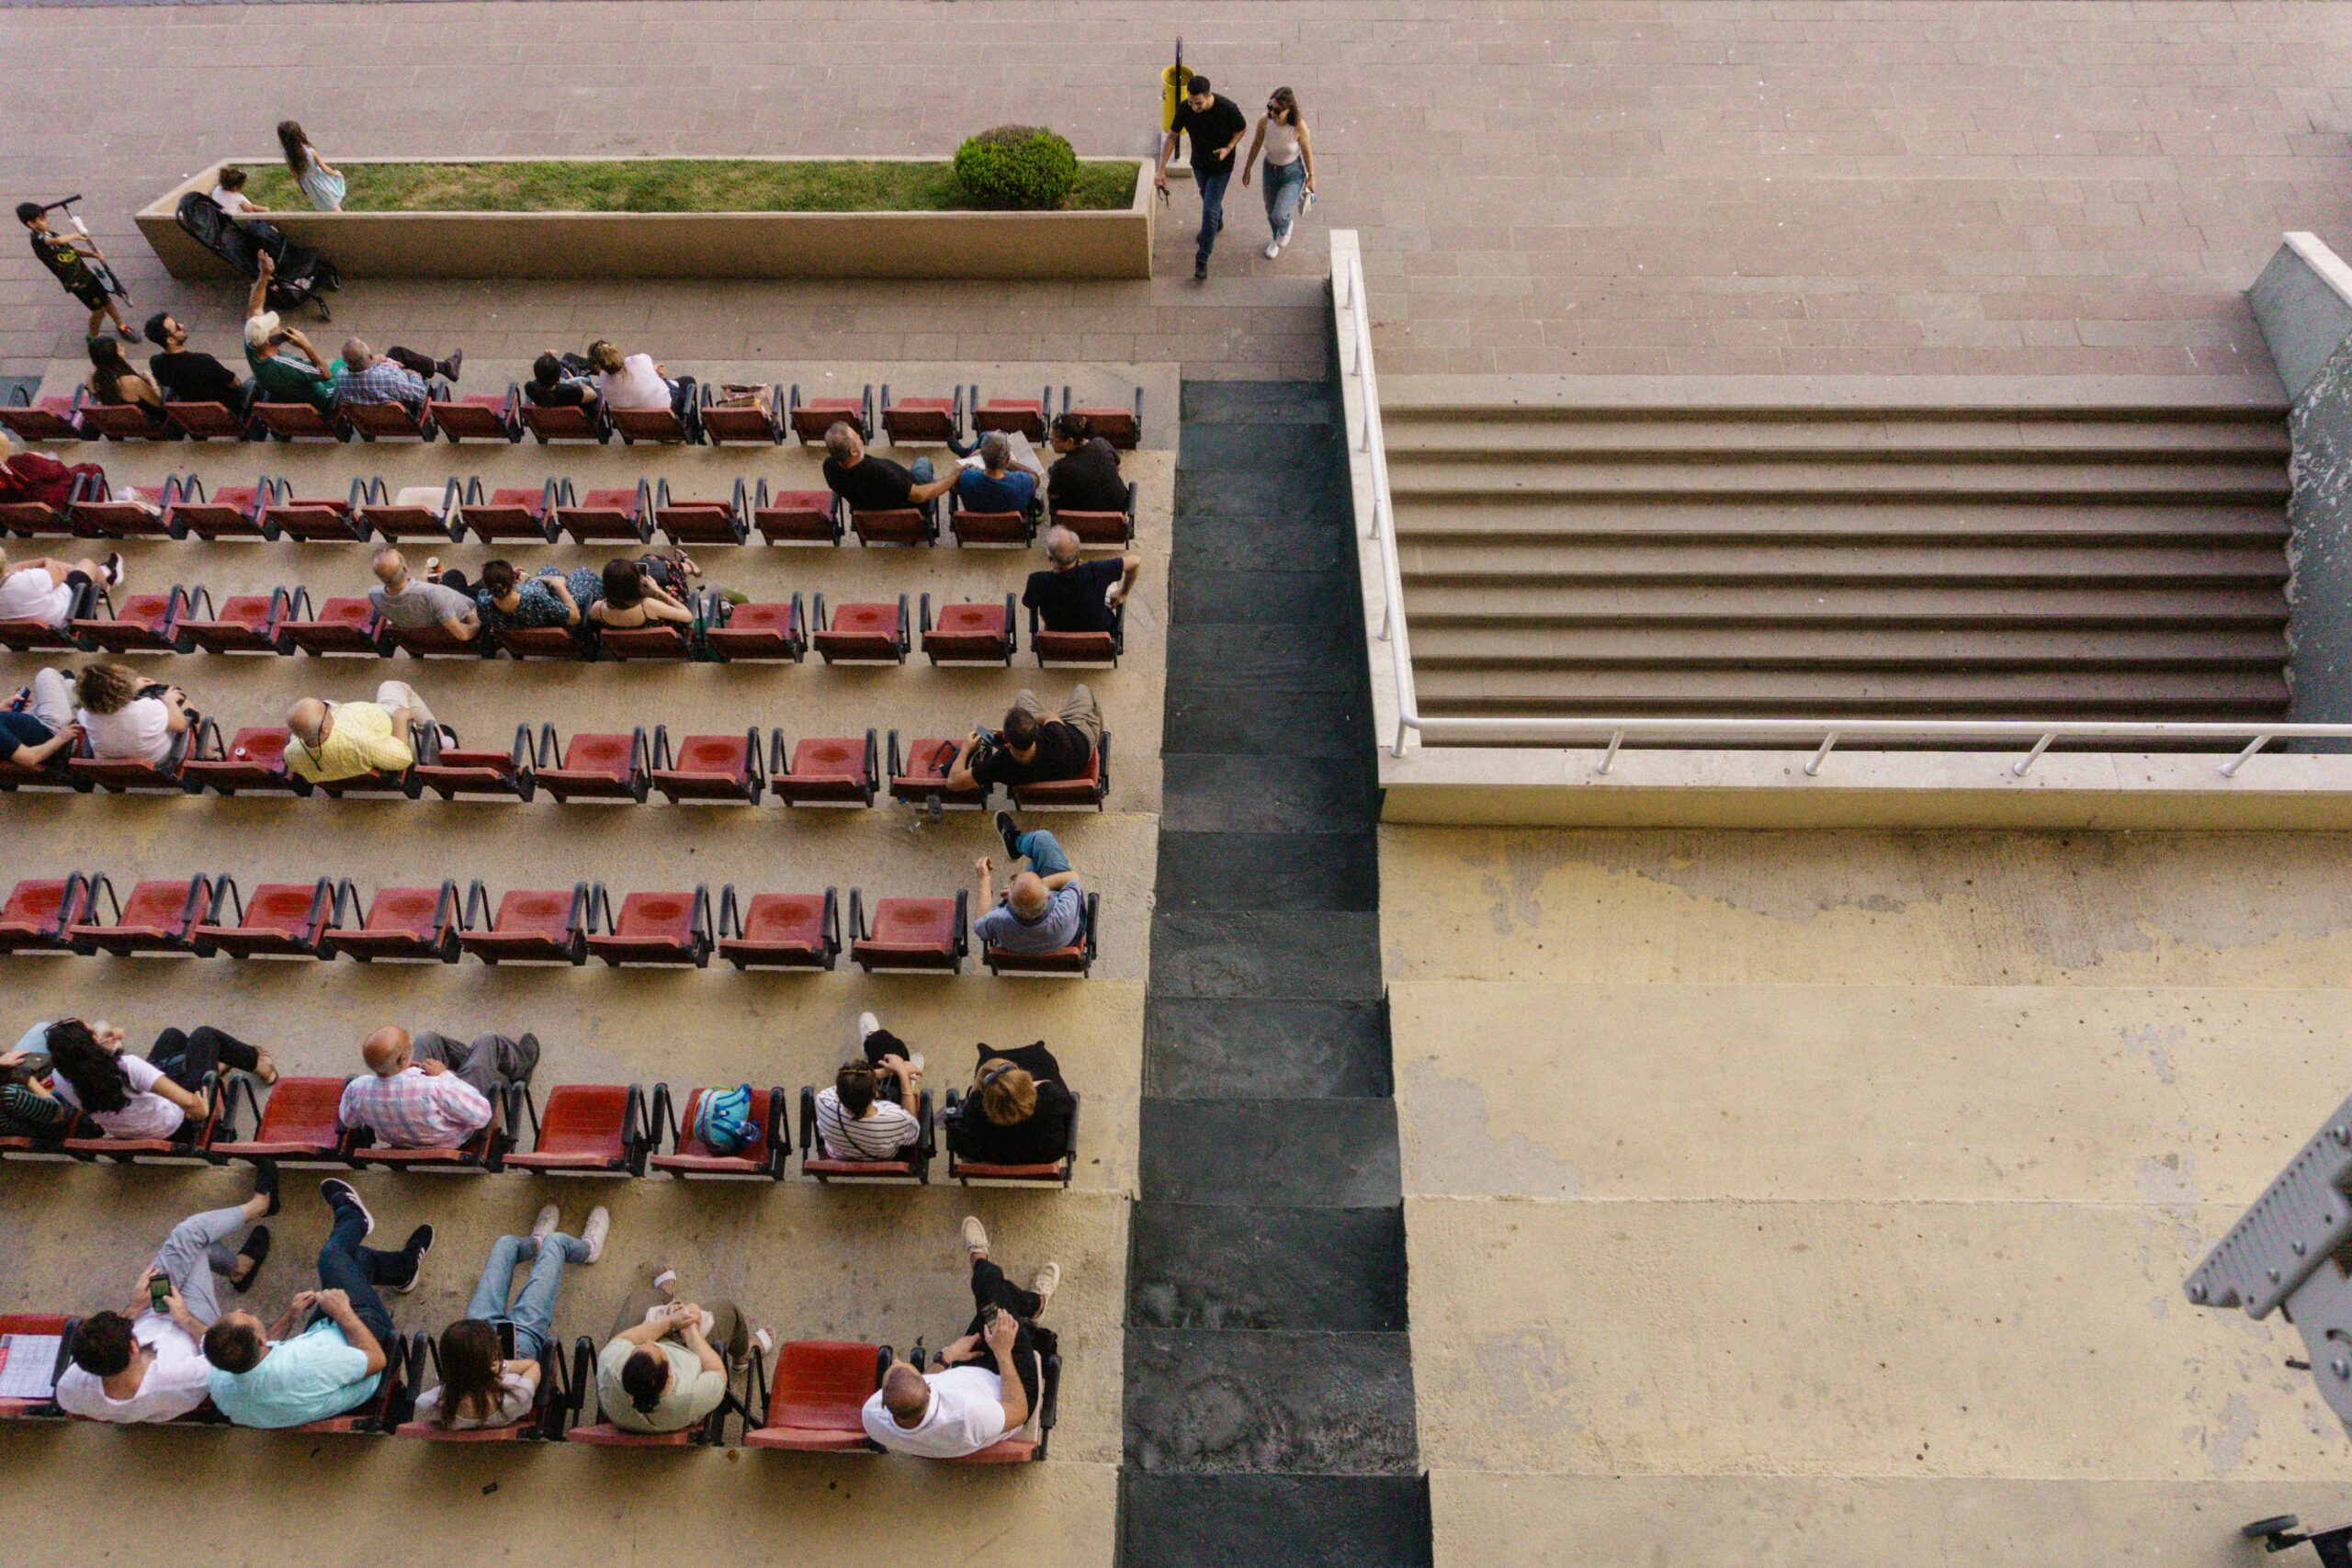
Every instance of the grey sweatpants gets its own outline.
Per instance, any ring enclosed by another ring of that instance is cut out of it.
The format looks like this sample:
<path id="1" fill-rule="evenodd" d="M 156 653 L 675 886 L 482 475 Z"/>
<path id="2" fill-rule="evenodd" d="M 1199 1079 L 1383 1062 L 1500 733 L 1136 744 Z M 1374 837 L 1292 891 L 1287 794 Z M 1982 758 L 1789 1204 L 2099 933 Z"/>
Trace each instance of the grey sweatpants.
<path id="1" fill-rule="evenodd" d="M 412 1037 L 413 1061 L 439 1061 L 458 1077 L 497 1104 L 510 1083 L 528 1084 L 539 1057 L 536 1043 L 526 1047 L 523 1043 L 497 1032 L 481 1034 L 463 1046 L 437 1032 L 423 1031 Z"/>
<path id="2" fill-rule="evenodd" d="M 154 1267 L 163 1271 L 181 1296 L 190 1314 L 208 1325 L 218 1319 L 220 1314 L 216 1293 L 215 1277 L 232 1273 L 237 1254 L 227 1243 L 244 1230 L 248 1223 L 242 1205 L 198 1213 L 181 1222 L 171 1233 L 154 1258 Z"/>

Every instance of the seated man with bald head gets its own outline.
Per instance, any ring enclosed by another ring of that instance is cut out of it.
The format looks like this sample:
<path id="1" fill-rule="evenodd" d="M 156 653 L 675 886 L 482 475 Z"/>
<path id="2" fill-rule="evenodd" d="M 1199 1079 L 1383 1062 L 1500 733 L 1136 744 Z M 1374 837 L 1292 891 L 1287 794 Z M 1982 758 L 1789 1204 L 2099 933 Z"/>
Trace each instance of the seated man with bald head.
<path id="1" fill-rule="evenodd" d="M 390 547 L 376 553 L 372 570 L 380 585 L 368 592 L 371 606 L 392 626 L 412 630 L 439 626 L 458 641 L 470 641 L 481 634 L 481 618 L 471 590 L 461 571 L 441 571 L 437 558 L 428 559 L 422 578 L 411 577 L 402 552 Z"/>
<path id="2" fill-rule="evenodd" d="M 1011 953 L 1034 954 L 1054 952 L 1078 944 L 1083 932 L 1084 894 L 1077 874 L 1055 835 L 1045 829 L 1022 830 L 1010 812 L 999 811 L 994 818 L 999 834 L 1014 863 L 1026 860 L 1026 867 L 1011 874 L 1000 902 L 992 886 L 993 860 L 986 855 L 976 859 L 980 915 L 973 920 L 973 935 L 987 946 Z"/>
<path id="3" fill-rule="evenodd" d="M 447 1037 L 429 1030 L 413 1037 L 401 1028 L 388 1026 L 369 1034 L 361 1051 L 368 1071 L 346 1083 L 339 1106 L 338 1122 L 345 1128 L 366 1128 L 379 1145 L 399 1148 L 457 1148 L 492 1122 L 493 1103 L 513 1085 L 528 1085 L 541 1049 L 537 1036 L 527 1032 L 516 1039 L 495 1033 L 482 1033 L 462 1047 Z"/>
<path id="4" fill-rule="evenodd" d="M 299 699 L 287 709 L 285 718 L 289 736 L 285 756 L 288 772 L 310 782 L 335 782 L 374 773 L 402 773 L 417 761 L 410 737 L 412 724 L 434 725 L 434 715 L 412 687 L 396 680 L 380 683 L 372 702 L 339 704 L 314 698 Z"/>
<path id="5" fill-rule="evenodd" d="M 337 405 L 400 402 L 413 414 L 421 414 L 434 389 L 427 378 L 436 377 L 452 384 L 458 378 L 464 355 L 461 350 L 443 360 L 397 345 L 379 354 L 363 340 L 355 336 L 347 340 L 333 383 Z"/>
<path id="6" fill-rule="evenodd" d="M 868 1438 L 889 1451 L 936 1459 L 958 1459 L 979 1451 L 1025 1427 L 1039 1400 L 1040 1357 L 1057 1349 L 1054 1332 L 1038 1325 L 1061 1277 L 1058 1264 L 1048 1262 L 1039 1269 L 1030 1291 L 1016 1289 L 989 1258 L 988 1234 L 976 1216 L 961 1222 L 977 1313 L 966 1333 L 934 1354 L 926 1369 L 896 1359 L 861 1411 L 862 1425 Z"/>

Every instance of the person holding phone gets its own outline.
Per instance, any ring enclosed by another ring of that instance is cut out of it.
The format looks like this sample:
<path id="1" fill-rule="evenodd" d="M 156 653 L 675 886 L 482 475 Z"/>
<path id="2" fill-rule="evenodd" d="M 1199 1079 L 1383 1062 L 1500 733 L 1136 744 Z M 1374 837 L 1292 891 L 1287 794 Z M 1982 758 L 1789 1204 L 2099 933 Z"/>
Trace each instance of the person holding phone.
<path id="1" fill-rule="evenodd" d="M 966 1334 L 944 1346 L 923 1369 L 895 1359 L 860 1413 L 866 1436 L 887 1450 L 935 1459 L 958 1459 L 980 1451 L 1026 1426 L 1040 1398 L 1040 1358 L 1057 1349 L 1055 1334 L 1037 1325 L 1060 1280 L 1060 1265 L 1050 1261 L 1040 1268 L 1029 1291 L 1015 1288 L 990 1258 L 987 1232 L 977 1216 L 962 1220 L 962 1237 L 970 1262 L 975 1314 Z"/>

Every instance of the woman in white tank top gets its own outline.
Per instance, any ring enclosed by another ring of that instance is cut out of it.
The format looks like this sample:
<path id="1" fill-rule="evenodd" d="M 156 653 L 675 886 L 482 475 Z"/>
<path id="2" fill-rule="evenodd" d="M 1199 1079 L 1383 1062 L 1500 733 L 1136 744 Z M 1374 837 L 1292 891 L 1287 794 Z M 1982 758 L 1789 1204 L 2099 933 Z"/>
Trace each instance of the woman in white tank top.
<path id="1" fill-rule="evenodd" d="M 1272 237 L 1263 252 L 1268 259 L 1275 258 L 1288 242 L 1304 197 L 1310 202 L 1317 190 L 1309 134 L 1291 87 L 1279 87 L 1271 95 L 1244 164 L 1242 184 L 1250 185 L 1261 147 L 1266 160 L 1262 192 Z"/>

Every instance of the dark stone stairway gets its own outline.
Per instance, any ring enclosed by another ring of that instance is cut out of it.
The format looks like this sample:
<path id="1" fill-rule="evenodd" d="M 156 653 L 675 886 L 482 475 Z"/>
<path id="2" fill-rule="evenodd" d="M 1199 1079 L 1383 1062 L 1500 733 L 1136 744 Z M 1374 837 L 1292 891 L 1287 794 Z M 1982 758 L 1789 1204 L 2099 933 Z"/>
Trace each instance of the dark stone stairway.
<path id="1" fill-rule="evenodd" d="M 1321 384 L 1185 383 L 1173 547 L 1162 817 L 1145 1043 L 1139 1197 L 1131 1224 L 1121 1545 L 1125 1568 L 1235 1564 L 1418 1568 L 1430 1562 L 1428 1502 L 1417 1459 L 1397 1146 L 1379 953 L 1376 807 L 1343 441 L 1335 392 Z"/>

